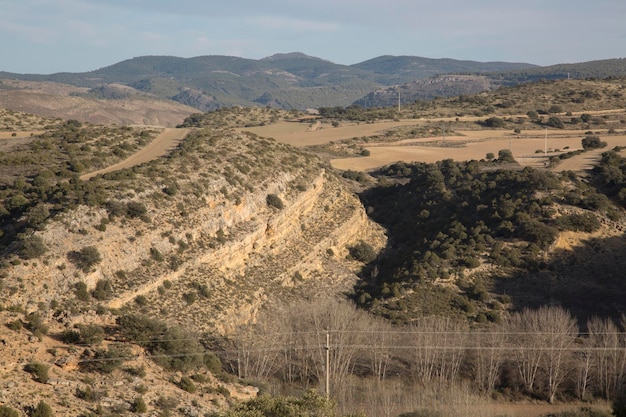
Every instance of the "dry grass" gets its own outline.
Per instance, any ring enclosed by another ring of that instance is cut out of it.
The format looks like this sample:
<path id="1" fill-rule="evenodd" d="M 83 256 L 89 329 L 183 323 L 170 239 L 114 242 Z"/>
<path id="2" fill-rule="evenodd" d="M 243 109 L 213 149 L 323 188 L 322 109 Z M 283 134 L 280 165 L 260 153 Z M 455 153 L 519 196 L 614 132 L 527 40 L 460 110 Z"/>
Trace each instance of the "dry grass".
<path id="1" fill-rule="evenodd" d="M 456 118 L 429 118 L 394 121 L 389 120 L 372 123 L 343 122 L 339 127 L 332 127 L 330 123 L 281 121 L 273 124 L 242 129 L 297 147 L 325 146 L 326 150 L 342 148 L 344 155 L 355 154 L 347 148 L 363 147 L 371 153 L 366 157 L 344 157 L 332 159 L 331 166 L 341 170 L 367 171 L 399 161 L 410 162 L 434 162 L 445 159 L 463 160 L 484 159 L 488 153 L 498 154 L 499 150 L 510 149 L 521 166 L 545 167 L 550 157 L 581 148 L 581 141 L 587 131 L 582 125 L 580 129 L 551 129 L 547 131 L 527 122 L 518 134 L 511 129 L 482 129 L 476 122 L 486 117 L 465 117 Z M 603 150 L 598 150 L 567 159 L 551 169 L 557 171 L 565 170 L 580 171 L 589 169 Z M 608 134 L 609 126 L 603 126 L 602 129 L 593 129 L 593 134 L 607 142 L 609 148 L 626 145 L 626 135 L 622 133 Z M 434 132 L 431 137 L 411 137 L 400 139 L 390 133 L 400 128 L 414 128 Z M 615 118 L 623 115 L 623 110 L 607 110 L 588 114 L 606 115 Z M 440 127 L 444 122 L 453 136 L 443 134 Z M 542 153 L 547 148 L 548 154 Z"/>
<path id="2" fill-rule="evenodd" d="M 84 181 L 97 175 L 132 167 L 158 158 L 166 155 L 172 151 L 189 132 L 189 129 L 177 129 L 167 128 L 149 144 L 132 155 L 128 158 L 116 164 L 97 171 L 91 172 L 80 177 Z"/>
<path id="3" fill-rule="evenodd" d="M 29 113 L 48 118 L 74 119 L 97 124 L 144 125 L 152 125 L 168 127 L 173 127 L 181 123 L 184 118 L 197 111 L 197 109 L 172 101 L 161 100 L 139 95 L 117 100 L 102 100 L 86 97 L 76 96 L 87 92 L 87 89 L 59 83 L 23 81 L 2 79 L 0 82 L 5 88 L 0 90 L 0 108 L 4 108 Z M 7 129 L 0 118 L 0 130 Z"/>
<path id="4" fill-rule="evenodd" d="M 558 136 L 552 136 L 553 132 L 549 132 L 547 141 L 548 153 L 543 153 L 546 142 L 545 136 L 540 133 L 516 135 L 503 131 L 497 132 L 490 131 L 458 132 L 468 136 L 447 137 L 444 141 L 441 137 L 423 139 L 412 142 L 405 142 L 398 144 L 379 144 L 365 147 L 371 152 L 369 157 L 335 159 L 331 161 L 333 167 L 342 170 L 366 171 L 399 161 L 410 162 L 425 162 L 430 163 L 446 159 L 453 159 L 458 161 L 475 159 L 476 160 L 484 159 L 487 153 L 492 153 L 497 156 L 498 152 L 503 149 L 510 149 L 515 159 L 523 166 L 544 167 L 550 157 L 564 152 L 581 149 L 581 140 L 584 136 L 581 131 L 558 132 Z M 590 168 L 596 158 L 606 149 L 603 149 L 582 154 L 564 161 L 552 169 L 557 171 L 566 170 L 579 171 Z M 608 142 L 608 149 L 617 146 L 626 146 L 626 135 L 601 135 L 601 140 Z"/>
<path id="5" fill-rule="evenodd" d="M 283 121 L 270 125 L 254 127 L 242 129 L 265 137 L 272 137 L 278 141 L 287 144 L 298 147 L 302 147 L 326 144 L 330 142 L 350 139 L 355 137 L 370 136 L 383 134 L 386 130 L 401 126 L 406 126 L 415 125 L 416 120 L 392 121 L 387 120 L 374 123 L 343 122 L 339 127 L 332 127 L 330 123 L 321 123 L 317 124 L 314 122 L 297 122 Z"/>
<path id="6" fill-rule="evenodd" d="M 572 404 L 520 403 L 490 403 L 483 404 L 470 415 L 486 417 L 495 417 L 499 416 L 516 417 L 539 417 L 548 414 L 555 414 L 567 411 L 573 411 L 577 410 L 581 407 L 589 407 L 589 404 Z M 601 411 L 610 412 L 611 408 L 608 404 L 599 404 L 592 407 Z"/>

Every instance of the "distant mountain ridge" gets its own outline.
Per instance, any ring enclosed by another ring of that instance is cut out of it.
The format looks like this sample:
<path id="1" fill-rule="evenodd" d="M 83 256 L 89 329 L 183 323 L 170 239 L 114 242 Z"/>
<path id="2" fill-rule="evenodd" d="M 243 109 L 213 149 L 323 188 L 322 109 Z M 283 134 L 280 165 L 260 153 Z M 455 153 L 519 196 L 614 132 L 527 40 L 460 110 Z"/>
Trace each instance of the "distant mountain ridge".
<path id="1" fill-rule="evenodd" d="M 482 62 L 448 59 L 433 59 L 414 56 L 382 56 L 352 65 L 342 65 L 326 60 L 295 52 L 273 55 L 259 60 L 219 55 L 184 58 L 169 56 L 143 56 L 130 59 L 92 71 L 80 73 L 60 73 L 47 75 L 0 73 L 0 78 L 34 81 L 51 81 L 93 90 L 94 96 L 102 96 L 102 87 L 112 84 L 121 84 L 134 88 L 136 95 L 149 95 L 155 98 L 172 100 L 205 111 L 226 106 L 267 106 L 288 109 L 298 109 L 349 105 L 368 101 L 367 97 L 374 92 L 411 84 L 411 94 L 405 94 L 405 100 L 427 99 L 433 96 L 450 96 L 460 93 L 470 93 L 503 85 L 512 85 L 541 78 L 626 76 L 626 61 L 620 59 L 578 64 L 566 64 L 549 67 L 540 67 L 529 63 Z M 440 78 L 433 82 L 419 82 L 445 74 L 453 74 L 479 76 L 480 80 L 464 77 Z M 436 91 L 419 87 L 437 84 Z M 133 91 L 125 91 L 124 96 L 133 95 Z M 393 89 L 390 95 L 397 94 Z"/>
<path id="2" fill-rule="evenodd" d="M 401 84 L 414 81 L 416 79 L 427 78 L 441 74 L 456 73 L 470 73 L 501 72 L 525 69 L 538 68 L 538 65 L 523 63 L 489 62 L 464 61 L 445 58 L 439 59 L 435 59 L 412 56 L 395 56 L 387 55 L 371 59 L 354 65 L 354 67 L 381 75 L 381 83 L 389 85 L 388 79 L 396 77 L 394 84 Z"/>

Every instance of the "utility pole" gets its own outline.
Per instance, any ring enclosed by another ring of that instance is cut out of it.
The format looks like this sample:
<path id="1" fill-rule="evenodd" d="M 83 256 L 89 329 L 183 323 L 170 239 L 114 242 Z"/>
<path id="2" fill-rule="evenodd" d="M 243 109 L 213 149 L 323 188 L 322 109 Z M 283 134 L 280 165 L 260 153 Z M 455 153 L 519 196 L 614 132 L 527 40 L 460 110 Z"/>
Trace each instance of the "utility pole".
<path id="1" fill-rule="evenodd" d="M 325 391 L 326 399 L 329 400 L 330 398 L 330 334 L 327 330 L 326 337 L 326 344 L 325 348 L 326 352 L 325 375 Z"/>
<path id="2" fill-rule="evenodd" d="M 548 130 L 549 129 L 545 128 L 545 132 L 544 149 L 544 154 L 547 155 L 547 140 Z"/>

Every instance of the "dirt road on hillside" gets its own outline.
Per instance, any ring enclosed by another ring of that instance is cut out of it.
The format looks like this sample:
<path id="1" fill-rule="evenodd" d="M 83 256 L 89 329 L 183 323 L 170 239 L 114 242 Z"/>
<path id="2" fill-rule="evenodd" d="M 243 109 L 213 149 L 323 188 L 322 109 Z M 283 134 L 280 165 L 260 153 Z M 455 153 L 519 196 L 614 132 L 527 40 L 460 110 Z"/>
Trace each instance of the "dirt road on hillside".
<path id="1" fill-rule="evenodd" d="M 189 129 L 175 128 L 167 128 L 149 144 L 128 158 L 116 164 L 103 169 L 82 175 L 80 178 L 85 181 L 97 175 L 111 172 L 141 164 L 166 155 L 189 133 Z"/>

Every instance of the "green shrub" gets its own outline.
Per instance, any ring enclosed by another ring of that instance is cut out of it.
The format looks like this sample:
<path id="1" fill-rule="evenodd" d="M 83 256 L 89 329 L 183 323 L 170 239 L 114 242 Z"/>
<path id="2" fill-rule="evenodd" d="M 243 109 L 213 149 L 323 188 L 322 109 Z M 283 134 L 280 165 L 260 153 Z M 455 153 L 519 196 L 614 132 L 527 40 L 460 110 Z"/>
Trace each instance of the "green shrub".
<path id="1" fill-rule="evenodd" d="M 43 203 L 39 203 L 28 210 L 26 214 L 28 226 L 29 227 L 35 230 L 43 230 L 46 222 L 50 216 L 50 211 Z"/>
<path id="2" fill-rule="evenodd" d="M 134 202 L 128 202 L 126 206 L 126 214 L 128 217 L 135 218 L 140 218 L 147 214 L 147 210 L 146 206 L 142 203 L 133 201 Z"/>
<path id="3" fill-rule="evenodd" d="M 79 332 L 75 330 L 67 329 L 60 334 L 60 338 L 63 343 L 68 344 L 76 344 L 80 343 L 80 341 L 81 337 Z"/>
<path id="4" fill-rule="evenodd" d="M 18 319 L 7 323 L 6 322 L 6 327 L 14 331 L 19 331 L 23 328 L 23 324 L 21 320 Z"/>
<path id="5" fill-rule="evenodd" d="M 25 238 L 21 241 L 21 247 L 19 251 L 19 256 L 23 259 L 27 260 L 39 258 L 45 254 L 47 250 L 47 247 L 41 237 L 37 235 L 32 235 Z"/>
<path id="6" fill-rule="evenodd" d="M 275 194 L 268 194 L 266 198 L 266 202 L 268 206 L 276 208 L 280 210 L 284 208 L 284 204 L 280 197 Z"/>
<path id="7" fill-rule="evenodd" d="M 20 416 L 18 412 L 14 409 L 10 407 L 2 405 L 0 405 L 0 417 L 18 417 Z"/>
<path id="8" fill-rule="evenodd" d="M 80 340 L 81 343 L 90 345 L 95 344 L 100 344 L 104 337 L 105 332 L 103 327 L 99 325 L 95 324 L 86 324 L 82 325 L 78 325 Z"/>
<path id="9" fill-rule="evenodd" d="M 109 299 L 113 294 L 112 282 L 108 279 L 100 279 L 96 282 L 96 286 L 91 295 L 97 300 L 101 301 Z"/>
<path id="10" fill-rule="evenodd" d="M 564 128 L 564 124 L 562 120 L 559 117 L 555 116 L 550 116 L 546 124 L 548 126 L 560 129 L 562 129 Z"/>
<path id="11" fill-rule="evenodd" d="M 89 402 L 94 402 L 98 401 L 105 396 L 105 392 L 95 390 L 88 384 L 84 389 L 76 388 L 76 397 Z"/>
<path id="12" fill-rule="evenodd" d="M 140 378 L 144 378 L 147 375 L 144 364 L 139 367 L 131 367 L 124 370 L 129 373 L 131 375 L 136 376 Z"/>
<path id="13" fill-rule="evenodd" d="M 301 398 L 289 397 L 272 397 L 265 395 L 258 396 L 236 406 L 227 412 L 228 417 L 259 416 L 276 416 L 280 415 L 297 416 L 335 416 L 334 403 L 328 400 L 313 390 L 309 390 Z M 281 409 L 282 413 L 277 411 Z"/>
<path id="14" fill-rule="evenodd" d="M 105 374 L 110 373 L 121 367 L 126 360 L 132 359 L 130 348 L 123 345 L 110 345 L 107 350 L 103 349 L 96 350 L 93 362 L 84 362 L 84 367 Z"/>
<path id="15" fill-rule="evenodd" d="M 43 319 L 43 318 L 39 312 L 34 312 L 26 315 L 26 326 L 33 334 L 38 335 L 48 334 L 48 328 Z"/>
<path id="16" fill-rule="evenodd" d="M 164 322 L 141 315 L 124 315 L 117 319 L 121 334 L 130 340 L 144 347 L 153 357 L 154 362 L 169 370 L 185 372 L 202 366 L 206 351 L 194 335 L 179 327 L 168 327 Z"/>
<path id="17" fill-rule="evenodd" d="M 205 375 L 199 374 L 193 374 L 192 376 L 191 374 L 191 379 L 196 382 L 201 383 L 206 383 L 210 381 Z"/>
<path id="18" fill-rule="evenodd" d="M 562 228 L 568 230 L 590 233 L 600 228 L 601 224 L 597 217 L 591 213 L 585 213 L 581 214 L 575 213 L 568 215 L 563 215 L 557 219 L 557 225 Z"/>
<path id="19" fill-rule="evenodd" d="M 489 299 L 489 295 L 482 283 L 475 283 L 469 287 L 467 291 L 467 295 L 472 299 L 484 302 L 488 300 Z"/>
<path id="20" fill-rule="evenodd" d="M 365 263 L 369 263 L 375 260 L 377 255 L 373 248 L 367 242 L 361 241 L 353 246 L 348 248 L 351 258 L 358 261 Z"/>
<path id="21" fill-rule="evenodd" d="M 516 162 L 511 151 L 508 149 L 503 149 L 498 152 L 498 162 L 503 163 L 512 163 Z"/>
<path id="22" fill-rule="evenodd" d="M 87 272 L 94 266 L 101 262 L 102 258 L 98 249 L 94 246 L 86 246 L 77 252 L 75 251 L 70 253 L 69 256 L 70 259 L 77 267 L 85 272 Z"/>
<path id="23" fill-rule="evenodd" d="M 107 211 L 111 217 L 120 217 L 125 215 L 127 210 L 127 206 L 124 203 L 116 201 L 109 201 L 106 203 L 106 207 Z"/>
<path id="24" fill-rule="evenodd" d="M 368 181 L 368 175 L 361 171 L 347 170 L 342 173 L 342 177 L 356 181 L 360 183 L 364 183 Z"/>
<path id="25" fill-rule="evenodd" d="M 33 375 L 34 379 L 38 382 L 45 384 L 49 379 L 48 368 L 45 364 L 34 362 L 36 363 L 32 363 L 28 364 L 23 369 Z"/>
<path id="26" fill-rule="evenodd" d="M 196 387 L 192 380 L 189 377 L 183 376 L 177 385 L 183 390 L 189 393 L 195 393 L 196 391 Z"/>
<path id="27" fill-rule="evenodd" d="M 160 337 L 165 332 L 167 328 L 166 324 L 158 320 L 146 316 L 130 314 L 131 315 L 123 315 L 117 319 L 117 323 L 119 326 L 122 334 L 131 341 L 139 344 L 145 347 L 149 345 L 151 339 Z"/>
<path id="28" fill-rule="evenodd" d="M 603 148 L 607 146 L 607 143 L 600 140 L 601 139 L 597 136 L 587 136 L 581 140 L 583 149 L 594 149 Z"/>
<path id="29" fill-rule="evenodd" d="M 30 417 L 51 417 L 54 415 L 51 407 L 46 403 L 42 400 L 38 403 L 38 404 L 33 410 L 30 414 Z"/>
<path id="30" fill-rule="evenodd" d="M 74 286 L 74 293 L 77 299 L 81 301 L 85 301 L 86 302 L 90 300 L 90 295 L 87 289 L 87 284 L 81 281 L 82 282 L 77 282 Z"/>
<path id="31" fill-rule="evenodd" d="M 222 364 L 218 356 L 211 352 L 207 352 L 204 356 L 203 360 L 204 364 L 208 371 L 215 375 L 222 373 Z"/>
<path id="32" fill-rule="evenodd" d="M 161 254 L 159 250 L 154 247 L 151 247 L 149 253 L 150 251 L 150 257 L 154 260 L 158 262 L 162 262 L 164 259 L 163 255 Z"/>
<path id="33" fill-rule="evenodd" d="M 503 119 L 496 117 L 492 117 L 487 119 L 481 124 L 486 127 L 496 128 L 500 128 L 504 127 L 506 123 Z"/>
<path id="34" fill-rule="evenodd" d="M 160 395 L 155 402 L 155 405 L 164 411 L 168 411 L 173 409 L 179 404 L 179 400 L 177 398 L 170 396 L 166 396 Z"/>
<path id="35" fill-rule="evenodd" d="M 141 396 L 139 396 L 134 399 L 132 404 L 131 405 L 131 411 L 137 413 L 143 413 L 147 412 L 147 406 L 145 402 Z"/>
<path id="36" fill-rule="evenodd" d="M 197 298 L 196 293 L 192 292 L 188 292 L 190 293 L 184 293 L 182 297 L 183 301 L 185 301 L 186 304 L 189 305 L 193 304 L 195 302 Z"/>
<path id="37" fill-rule="evenodd" d="M 142 307 L 147 305 L 148 304 L 148 300 L 146 296 L 142 295 L 139 295 L 135 297 L 134 300 L 137 305 Z"/>
<path id="38" fill-rule="evenodd" d="M 169 370 L 185 372 L 195 369 L 202 366 L 204 356 L 206 352 L 202 345 L 198 341 L 190 332 L 178 327 L 173 327 L 166 330 L 160 339 L 154 340 L 149 347 L 150 353 L 154 355 L 154 361 L 159 365 Z"/>

